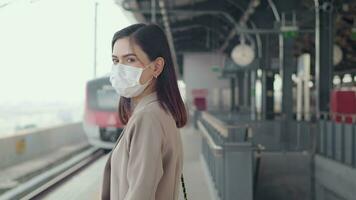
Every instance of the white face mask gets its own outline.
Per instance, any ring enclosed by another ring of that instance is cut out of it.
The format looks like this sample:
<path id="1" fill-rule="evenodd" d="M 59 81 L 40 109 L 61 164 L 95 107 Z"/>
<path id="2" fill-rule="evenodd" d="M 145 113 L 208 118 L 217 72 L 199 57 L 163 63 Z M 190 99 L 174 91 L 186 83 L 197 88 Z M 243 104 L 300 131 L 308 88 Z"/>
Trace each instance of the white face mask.
<path id="1" fill-rule="evenodd" d="M 119 95 L 124 97 L 129 98 L 137 96 L 143 92 L 144 90 L 149 84 L 153 78 L 148 81 L 144 84 L 143 85 L 139 83 L 140 78 L 143 71 L 149 67 L 147 65 L 145 68 L 133 67 L 131 66 L 118 63 L 118 64 L 112 66 L 112 70 L 110 74 L 110 81 L 112 86 L 116 91 Z"/>

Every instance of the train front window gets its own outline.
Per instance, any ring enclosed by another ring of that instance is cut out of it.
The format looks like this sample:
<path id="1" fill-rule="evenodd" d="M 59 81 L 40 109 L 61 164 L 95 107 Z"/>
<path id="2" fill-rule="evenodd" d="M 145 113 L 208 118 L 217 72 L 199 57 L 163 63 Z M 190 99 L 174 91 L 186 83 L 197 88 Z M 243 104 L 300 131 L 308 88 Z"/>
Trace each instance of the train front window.
<path id="1" fill-rule="evenodd" d="M 88 104 L 90 109 L 104 111 L 113 111 L 118 109 L 118 105 L 119 97 L 111 85 L 108 84 L 107 81 L 98 81 L 88 84 Z"/>
<path id="2" fill-rule="evenodd" d="M 97 90 L 96 96 L 97 98 L 97 104 L 98 108 L 106 110 L 112 110 L 117 108 L 118 104 L 118 96 L 114 89 L 110 88 L 111 89 L 105 89 Z"/>

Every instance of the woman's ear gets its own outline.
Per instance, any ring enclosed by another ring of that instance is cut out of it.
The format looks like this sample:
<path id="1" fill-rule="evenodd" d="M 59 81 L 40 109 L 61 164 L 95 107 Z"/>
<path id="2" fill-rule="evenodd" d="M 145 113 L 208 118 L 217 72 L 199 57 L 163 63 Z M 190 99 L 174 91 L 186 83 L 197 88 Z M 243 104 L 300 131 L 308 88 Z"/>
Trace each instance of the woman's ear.
<path id="1" fill-rule="evenodd" d="M 160 57 L 159 57 L 157 58 L 156 58 L 154 66 L 153 73 L 154 77 L 156 78 L 160 75 L 163 70 L 165 63 L 164 58 Z"/>

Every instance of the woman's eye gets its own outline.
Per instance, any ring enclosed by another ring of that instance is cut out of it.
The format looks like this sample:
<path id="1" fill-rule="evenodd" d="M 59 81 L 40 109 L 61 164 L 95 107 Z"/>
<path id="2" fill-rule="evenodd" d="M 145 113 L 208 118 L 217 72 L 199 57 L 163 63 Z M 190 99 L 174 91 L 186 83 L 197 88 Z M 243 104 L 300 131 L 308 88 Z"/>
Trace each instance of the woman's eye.
<path id="1" fill-rule="evenodd" d="M 135 59 L 131 58 L 128 58 L 127 61 L 127 62 L 131 63 L 129 62 L 135 62 Z"/>
<path id="2" fill-rule="evenodd" d="M 115 65 L 118 61 L 116 60 L 112 60 L 112 61 Z"/>

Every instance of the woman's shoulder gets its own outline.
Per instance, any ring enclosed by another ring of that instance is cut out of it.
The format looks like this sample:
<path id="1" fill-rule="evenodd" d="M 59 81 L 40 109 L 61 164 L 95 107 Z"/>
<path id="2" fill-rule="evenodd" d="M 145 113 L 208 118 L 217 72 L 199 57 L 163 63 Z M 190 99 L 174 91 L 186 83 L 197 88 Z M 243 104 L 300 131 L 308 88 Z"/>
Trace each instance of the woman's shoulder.
<path id="1" fill-rule="evenodd" d="M 133 115 L 132 118 L 138 120 L 136 119 L 147 118 L 154 118 L 159 119 L 163 117 L 167 117 L 167 112 L 157 100 L 146 105 L 140 110 Z"/>
<path id="2" fill-rule="evenodd" d="M 128 123 L 127 126 L 130 127 L 140 125 L 150 125 L 148 124 L 154 125 L 155 123 L 159 123 L 160 115 L 162 115 L 161 111 L 159 107 L 159 103 L 157 102 L 152 102 L 133 114 L 130 118 Z"/>
<path id="3" fill-rule="evenodd" d="M 161 106 L 158 101 L 156 101 L 146 105 L 144 108 L 137 112 L 132 115 L 128 123 L 127 128 L 131 129 L 135 127 L 141 127 L 150 128 L 154 127 L 156 129 L 158 128 L 164 130 L 170 130 L 175 127 L 176 127 L 174 117 L 173 119 L 172 115 Z"/>
<path id="4" fill-rule="evenodd" d="M 136 113 L 130 117 L 128 124 L 126 126 L 127 138 L 129 142 L 133 136 L 136 135 L 140 135 L 144 133 L 148 133 L 155 135 L 155 137 L 161 137 L 165 138 L 165 136 L 164 129 L 165 131 L 164 124 L 165 123 L 162 119 L 162 116 L 160 116 L 161 111 L 155 103 L 151 103 L 150 105 L 145 106 L 145 108 Z"/>

